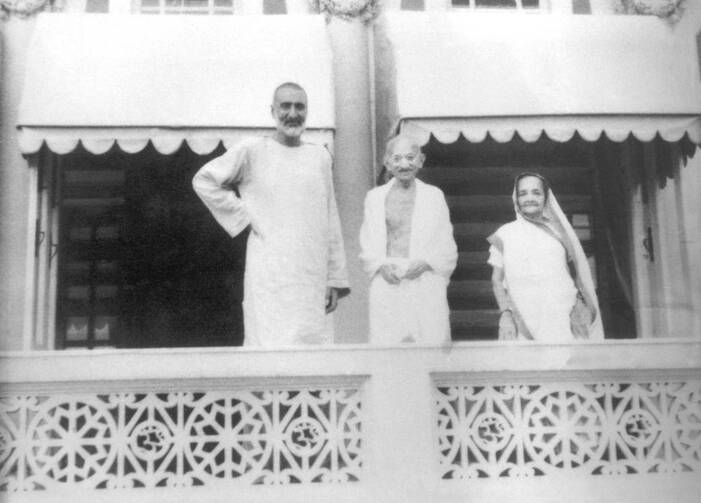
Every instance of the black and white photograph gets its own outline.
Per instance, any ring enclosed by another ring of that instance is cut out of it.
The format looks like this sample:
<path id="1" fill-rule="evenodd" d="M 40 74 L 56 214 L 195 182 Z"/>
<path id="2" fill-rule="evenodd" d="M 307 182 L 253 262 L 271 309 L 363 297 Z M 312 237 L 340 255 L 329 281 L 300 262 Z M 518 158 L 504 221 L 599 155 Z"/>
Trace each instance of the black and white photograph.
<path id="1" fill-rule="evenodd" d="M 701 4 L 700 0 L 0 0 L 0 503 L 206 503 L 451 503 L 476 502 L 697 503 L 701 502 Z"/>

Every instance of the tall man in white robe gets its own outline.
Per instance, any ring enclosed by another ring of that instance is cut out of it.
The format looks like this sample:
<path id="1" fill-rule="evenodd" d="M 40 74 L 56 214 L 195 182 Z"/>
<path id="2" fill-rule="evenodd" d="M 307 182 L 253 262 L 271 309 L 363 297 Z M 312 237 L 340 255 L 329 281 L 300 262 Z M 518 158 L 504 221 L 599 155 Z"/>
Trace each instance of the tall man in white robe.
<path id="1" fill-rule="evenodd" d="M 193 179 L 193 187 L 220 225 L 233 237 L 249 227 L 244 284 L 244 346 L 278 346 L 327 343 L 332 339 L 331 321 L 328 314 L 335 310 L 339 298 L 349 293 L 345 255 L 331 173 L 332 159 L 325 147 L 302 142 L 301 135 L 305 127 L 307 111 L 307 93 L 296 83 L 284 83 L 275 90 L 271 110 L 276 126 L 275 135 L 241 142 L 201 168 Z M 236 185 L 239 196 L 232 190 Z"/>

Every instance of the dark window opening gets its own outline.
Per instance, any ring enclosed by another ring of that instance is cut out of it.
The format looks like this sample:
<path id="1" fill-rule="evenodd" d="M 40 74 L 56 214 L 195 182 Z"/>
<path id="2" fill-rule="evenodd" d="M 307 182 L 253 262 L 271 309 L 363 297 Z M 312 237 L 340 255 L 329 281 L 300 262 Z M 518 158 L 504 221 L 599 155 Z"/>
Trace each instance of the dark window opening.
<path id="1" fill-rule="evenodd" d="M 421 11 L 425 10 L 425 4 L 424 0 L 402 0 L 401 2 L 400 9 L 402 10 L 417 11 Z"/>
<path id="2" fill-rule="evenodd" d="M 109 0 L 87 0 L 86 4 L 85 13 L 109 13 Z"/>
<path id="3" fill-rule="evenodd" d="M 280 14 L 287 14 L 286 0 L 263 0 L 263 14 L 269 15 Z"/>
<path id="4" fill-rule="evenodd" d="M 537 9 L 540 5 L 539 0 L 521 0 L 520 4 L 515 0 L 452 0 L 452 6 L 462 8 L 507 8 L 514 9 L 520 7 L 524 9 Z"/>
<path id="5" fill-rule="evenodd" d="M 516 0 L 475 0 L 475 6 L 479 8 L 498 8 L 502 7 L 509 8 L 516 8 Z"/>
<path id="6" fill-rule="evenodd" d="M 61 172 L 58 202 L 60 219 L 57 307 L 57 347 L 159 347 L 240 345 L 243 338 L 241 306 L 245 247 L 245 234 L 232 239 L 219 227 L 191 188 L 191 178 L 202 164 L 223 152 L 221 147 L 209 156 L 199 156 L 184 146 L 173 155 L 162 155 L 150 147 L 132 156 L 115 149 L 104 155 L 93 155 L 83 150 L 64 156 Z"/>

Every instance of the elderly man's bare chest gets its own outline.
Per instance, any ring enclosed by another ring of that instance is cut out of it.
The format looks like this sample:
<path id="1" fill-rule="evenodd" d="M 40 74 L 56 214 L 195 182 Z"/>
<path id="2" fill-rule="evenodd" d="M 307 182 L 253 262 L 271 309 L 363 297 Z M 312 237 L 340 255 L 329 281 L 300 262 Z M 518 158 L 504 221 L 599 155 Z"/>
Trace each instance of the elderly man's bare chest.
<path id="1" fill-rule="evenodd" d="M 390 190 L 385 200 L 385 213 L 387 232 L 387 252 L 389 256 L 397 256 L 404 257 L 408 256 L 413 212 L 415 203 L 415 188 L 408 190 Z"/>

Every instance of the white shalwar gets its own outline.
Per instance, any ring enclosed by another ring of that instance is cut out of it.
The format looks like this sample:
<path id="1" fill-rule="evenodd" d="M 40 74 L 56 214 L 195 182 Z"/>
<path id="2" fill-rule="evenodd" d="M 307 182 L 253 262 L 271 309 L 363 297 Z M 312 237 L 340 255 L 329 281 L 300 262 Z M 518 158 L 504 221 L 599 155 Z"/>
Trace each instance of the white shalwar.
<path id="1" fill-rule="evenodd" d="M 348 283 L 343 242 L 332 181 L 330 153 L 323 147 L 306 143 L 296 147 L 287 147 L 268 137 L 242 142 L 202 167 L 193 180 L 193 187 L 215 218 L 231 236 L 236 236 L 250 224 L 253 231 L 248 236 L 244 285 L 244 344 L 255 346 L 277 346 L 332 342 L 332 318 L 325 313 L 325 294 L 327 286 L 348 290 Z M 236 183 L 240 197 L 231 189 Z"/>
<path id="2" fill-rule="evenodd" d="M 375 188 L 368 192 L 365 201 L 364 219 L 360 232 L 361 259 L 365 270 L 371 279 L 369 295 L 369 319 L 370 331 L 369 342 L 377 344 L 394 344 L 404 342 L 414 342 L 440 344 L 450 341 L 449 307 L 447 300 L 447 285 L 457 262 L 457 247 L 455 243 L 447 205 L 442 190 L 416 179 L 416 193 L 412 218 L 408 258 L 387 257 L 387 229 L 385 207 L 385 199 L 395 180 L 391 179 L 387 184 Z M 414 260 L 422 260 L 429 264 L 432 270 L 424 272 L 420 277 L 412 280 L 403 278 L 398 285 L 389 284 L 378 271 L 384 263 L 395 263 L 399 268 L 399 274 L 403 275 L 409 263 Z"/>
<path id="3" fill-rule="evenodd" d="M 552 343 L 565 342 L 574 340 L 570 324 L 570 312 L 575 303 L 578 291 L 568 269 L 566 249 L 559 240 L 538 226 L 522 218 L 518 219 L 500 227 L 490 239 L 491 244 L 488 264 L 504 269 L 504 285 L 517 311 L 534 340 Z M 519 331 L 519 339 L 525 335 Z"/>

